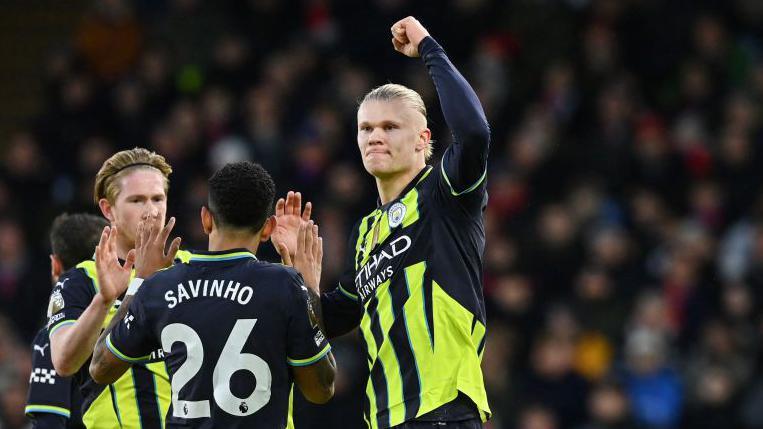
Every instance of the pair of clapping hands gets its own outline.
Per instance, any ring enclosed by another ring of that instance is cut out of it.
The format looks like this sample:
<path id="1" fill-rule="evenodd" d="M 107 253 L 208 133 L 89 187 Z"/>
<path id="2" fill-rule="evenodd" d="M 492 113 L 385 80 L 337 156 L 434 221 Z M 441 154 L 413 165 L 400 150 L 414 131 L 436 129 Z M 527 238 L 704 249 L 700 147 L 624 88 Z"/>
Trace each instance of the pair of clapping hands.
<path id="1" fill-rule="evenodd" d="M 99 243 L 96 247 L 96 266 L 99 282 L 99 292 L 107 303 L 112 303 L 124 293 L 128 286 L 133 267 L 135 267 L 135 277 L 145 279 L 157 271 L 172 265 L 181 242 L 180 237 L 174 238 L 166 252 L 166 243 L 175 224 L 175 217 L 170 218 L 163 228 L 147 212 L 142 218 L 138 225 L 134 249 L 129 251 L 123 263 L 119 261 L 117 247 L 118 230 L 116 226 L 108 226 L 104 228 Z M 318 234 L 318 226 L 310 219 L 312 208 L 311 202 L 307 203 L 302 211 L 301 193 L 290 191 L 285 199 L 278 199 L 276 206 L 276 226 L 271 236 L 271 240 L 285 265 L 294 267 L 303 277 L 307 286 L 319 294 L 319 287 L 323 252 L 322 239 Z"/>
<path id="2" fill-rule="evenodd" d="M 171 217 L 163 228 L 150 214 L 145 213 L 138 224 L 134 249 L 129 250 L 123 263 L 119 261 L 117 246 L 117 239 L 119 232 L 117 226 L 105 226 L 95 251 L 96 267 L 99 284 L 99 292 L 107 303 L 112 303 L 126 291 L 131 277 L 133 266 L 135 270 L 135 277 L 144 279 L 161 269 L 171 266 L 181 243 L 181 238 L 177 237 L 173 239 L 167 251 L 165 251 L 167 240 L 175 224 L 175 218 Z"/>
<path id="3" fill-rule="evenodd" d="M 310 218 L 312 210 L 312 204 L 307 201 L 303 212 L 301 194 L 289 191 L 285 199 L 281 198 L 277 201 L 275 211 L 276 226 L 271 236 L 271 241 L 282 259 L 284 265 L 292 266 L 302 275 L 306 285 L 312 289 L 316 294 L 320 294 L 319 282 L 320 283 L 323 250 L 322 239 L 319 235 L 319 228 Z"/>

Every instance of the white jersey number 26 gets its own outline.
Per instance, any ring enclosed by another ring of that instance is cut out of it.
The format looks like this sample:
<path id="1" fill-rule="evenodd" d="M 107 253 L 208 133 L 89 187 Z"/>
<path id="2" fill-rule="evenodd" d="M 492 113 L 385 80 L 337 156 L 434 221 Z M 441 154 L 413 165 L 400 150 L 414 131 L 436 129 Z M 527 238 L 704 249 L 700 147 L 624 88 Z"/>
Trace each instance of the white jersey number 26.
<path id="1" fill-rule="evenodd" d="M 230 334 L 214 368 L 212 381 L 214 399 L 219 408 L 232 415 L 241 417 L 251 415 L 267 404 L 270 400 L 272 378 L 270 368 L 264 360 L 257 355 L 241 352 L 258 319 L 238 319 Z M 161 334 L 162 349 L 169 352 L 175 342 L 182 342 L 186 346 L 187 358 L 174 374 L 171 385 L 172 394 L 173 416 L 183 418 L 196 418 L 211 417 L 209 400 L 190 401 L 179 399 L 179 392 L 201 369 L 204 358 L 204 348 L 199 336 L 190 326 L 180 323 L 166 325 Z M 250 371 L 256 379 L 256 389 L 246 398 L 240 398 L 231 393 L 230 380 L 234 373 L 240 370 Z"/>

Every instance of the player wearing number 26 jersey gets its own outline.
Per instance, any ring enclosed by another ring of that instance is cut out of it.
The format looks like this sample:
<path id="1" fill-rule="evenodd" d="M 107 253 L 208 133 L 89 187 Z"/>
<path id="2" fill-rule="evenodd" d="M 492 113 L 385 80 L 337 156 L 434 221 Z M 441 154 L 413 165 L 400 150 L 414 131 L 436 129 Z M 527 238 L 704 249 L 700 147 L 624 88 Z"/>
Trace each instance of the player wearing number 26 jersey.
<path id="1" fill-rule="evenodd" d="M 145 281 L 129 303 L 129 307 L 98 341 L 90 371 L 96 381 L 103 382 L 117 359 L 132 364 L 150 359 L 153 350 L 162 349 L 171 379 L 171 402 L 166 421 L 166 427 L 225 428 L 283 428 L 286 424 L 290 388 L 294 380 L 310 400 L 325 402 L 333 393 L 334 367 L 329 345 L 310 306 L 303 277 L 294 268 L 260 261 L 255 257 L 257 243 L 267 238 L 275 224 L 274 219 L 266 217 L 273 200 L 274 187 L 265 170 L 253 163 L 238 163 L 225 166 L 210 179 L 210 205 L 201 209 L 204 228 L 210 235 L 210 251 L 193 252 L 188 262 L 160 271 Z M 315 394 L 315 384 L 323 384 L 322 394 Z M 311 280 L 315 278 L 314 271 L 304 275 Z M 254 198 L 262 201 L 246 202 Z"/>
<path id="2" fill-rule="evenodd" d="M 171 376 L 172 396 L 167 427 L 181 426 L 200 419 L 207 420 L 198 427 L 262 427 L 275 428 L 284 426 L 291 380 L 289 366 L 309 365 L 320 360 L 328 353 L 330 346 L 316 324 L 311 323 L 308 313 L 307 298 L 301 276 L 290 268 L 258 261 L 253 254 L 243 249 L 219 252 L 193 252 L 189 264 L 181 264 L 157 274 L 143 284 L 123 321 L 117 325 L 106 340 L 107 347 L 117 356 L 129 362 L 138 362 L 148 359 L 152 350 L 162 347 Z"/>

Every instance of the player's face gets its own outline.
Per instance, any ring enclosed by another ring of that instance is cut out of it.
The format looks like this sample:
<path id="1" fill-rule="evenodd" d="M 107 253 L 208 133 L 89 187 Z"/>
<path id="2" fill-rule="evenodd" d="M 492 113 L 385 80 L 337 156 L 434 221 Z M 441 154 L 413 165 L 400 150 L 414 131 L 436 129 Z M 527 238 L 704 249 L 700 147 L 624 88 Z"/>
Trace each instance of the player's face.
<path id="1" fill-rule="evenodd" d="M 363 103 L 358 110 L 358 120 L 357 141 L 364 166 L 369 173 L 378 178 L 382 179 L 404 173 L 416 168 L 422 168 L 425 162 L 423 150 L 428 142 L 424 141 L 423 132 L 428 137 L 425 120 L 422 115 L 402 101 L 398 100 L 390 101 L 368 101 Z"/>
<path id="2" fill-rule="evenodd" d="M 121 178 L 120 191 L 112 207 L 112 223 L 118 227 L 120 238 L 130 247 L 134 247 L 138 224 L 146 212 L 156 225 L 164 225 L 165 221 L 167 198 L 164 186 L 164 179 L 161 173 L 152 169 L 138 169 Z"/>

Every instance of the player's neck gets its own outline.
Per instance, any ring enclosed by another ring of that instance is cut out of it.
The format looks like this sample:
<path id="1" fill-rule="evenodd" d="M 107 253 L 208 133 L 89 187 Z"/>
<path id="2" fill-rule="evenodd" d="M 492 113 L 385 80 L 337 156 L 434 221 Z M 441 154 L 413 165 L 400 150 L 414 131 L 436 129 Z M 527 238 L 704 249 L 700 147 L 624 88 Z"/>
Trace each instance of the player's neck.
<path id="1" fill-rule="evenodd" d="M 400 196 L 400 194 L 405 188 L 427 165 L 423 165 L 394 175 L 388 176 L 381 178 L 376 176 L 376 182 L 378 194 L 382 205 L 386 204 Z"/>
<path id="2" fill-rule="evenodd" d="M 248 250 L 254 254 L 257 252 L 260 241 L 260 234 L 242 233 L 237 233 L 228 231 L 224 232 L 218 230 L 214 230 L 209 234 L 208 251 L 222 251 L 234 249 L 239 249 L 243 248 Z"/>
<path id="3" fill-rule="evenodd" d="M 131 250 L 135 247 L 134 243 L 125 243 L 124 240 L 117 240 L 117 254 L 118 258 L 122 260 L 126 260 L 128 252 Z"/>

